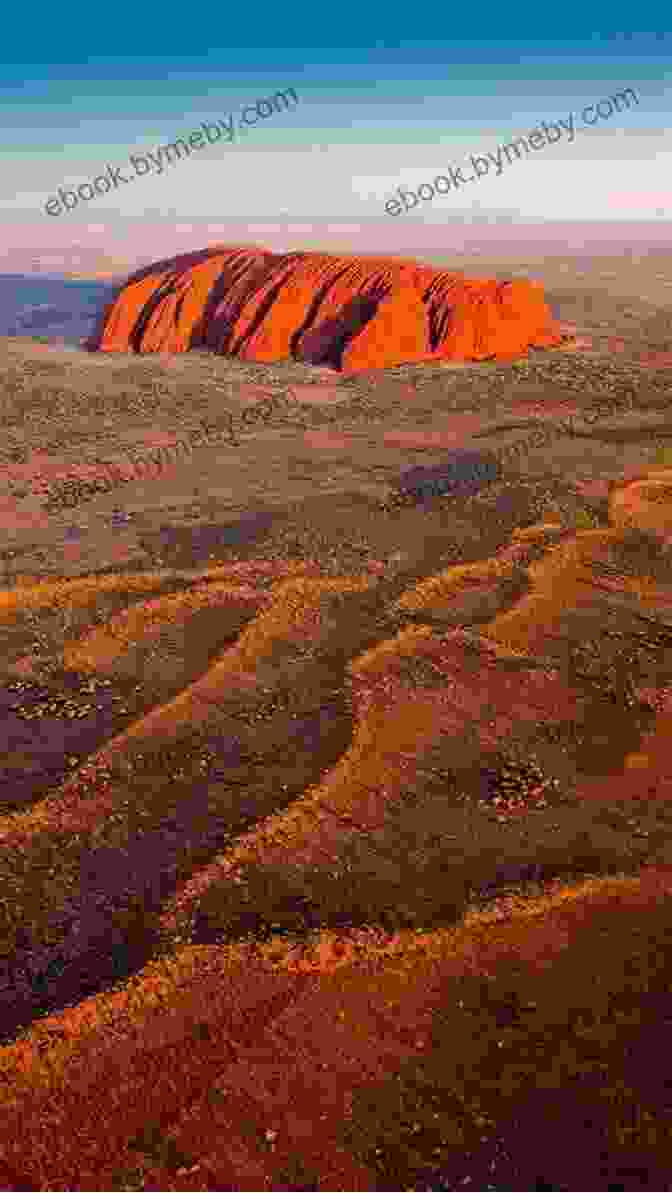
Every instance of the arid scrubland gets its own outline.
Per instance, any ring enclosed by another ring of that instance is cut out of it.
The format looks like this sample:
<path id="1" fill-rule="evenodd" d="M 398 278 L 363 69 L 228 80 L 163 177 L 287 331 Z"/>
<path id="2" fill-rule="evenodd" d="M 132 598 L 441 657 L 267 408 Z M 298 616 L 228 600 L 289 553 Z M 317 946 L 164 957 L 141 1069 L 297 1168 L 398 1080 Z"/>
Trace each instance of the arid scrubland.
<path id="1" fill-rule="evenodd" d="M 560 317 L 576 324 L 576 341 L 517 360 L 452 367 L 420 363 L 349 377 L 294 361 L 260 364 L 195 353 L 91 356 L 6 340 L 0 347 L 2 579 L 0 595 L 0 1187 L 8 1189 L 248 1189 L 669 1188 L 672 1165 L 665 1058 L 669 1034 L 672 750 L 672 423 L 663 302 L 610 294 L 596 264 L 587 281 L 543 279 Z"/>

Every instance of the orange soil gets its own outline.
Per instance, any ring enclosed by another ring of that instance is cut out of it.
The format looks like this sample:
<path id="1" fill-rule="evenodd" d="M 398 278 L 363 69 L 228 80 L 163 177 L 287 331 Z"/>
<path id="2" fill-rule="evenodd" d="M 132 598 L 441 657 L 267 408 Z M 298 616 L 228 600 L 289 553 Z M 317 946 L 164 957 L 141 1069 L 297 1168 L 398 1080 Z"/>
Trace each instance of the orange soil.
<path id="1" fill-rule="evenodd" d="M 513 955 L 528 974 L 541 973 L 590 934 L 592 922 L 603 929 L 627 908 L 646 916 L 649 908 L 672 893 L 671 869 L 647 867 L 637 879 L 589 880 L 572 889 L 562 887 L 499 920 L 494 913 L 474 913 L 460 926 L 423 935 L 358 932 L 347 942 L 328 932 L 304 954 L 289 945 L 185 947 L 177 959 L 147 966 L 137 983 L 85 1002 L 35 1026 L 28 1038 L 0 1050 L 0 1081 L 9 1094 L 3 1105 L 0 1181 L 4 1188 L 109 1189 L 121 1163 L 134 1160 L 128 1143 L 150 1123 L 193 1161 L 179 1169 L 155 1161 L 145 1173 L 144 1188 L 170 1190 L 287 1188 L 277 1183 L 279 1170 L 294 1152 L 322 1189 L 374 1189 L 375 1173 L 346 1150 L 338 1134 L 352 1116 L 352 1090 L 393 1077 L 404 1061 L 422 1057 L 431 1046 L 433 1017 L 440 1011 L 460 1032 L 460 1003 L 445 998 L 451 983 L 464 974 L 496 972 L 497 963 Z"/>
<path id="2" fill-rule="evenodd" d="M 516 909 L 506 920 L 475 912 L 451 930 L 387 935 L 379 931 L 320 932 L 302 943 L 180 948 L 173 959 L 149 964 L 119 991 L 103 993 L 34 1024 L 24 1038 L 1 1048 L 0 1184 L 7 1188 L 111 1188 L 113 1173 L 133 1156 L 131 1139 L 149 1124 L 194 1161 L 180 1170 L 157 1161 L 144 1175 L 147 1189 L 278 1188 L 279 1169 L 297 1154 L 323 1190 L 375 1188 L 375 1172 L 344 1146 L 339 1131 L 352 1118 L 353 1094 L 362 1085 L 394 1077 L 402 1061 L 430 1050 L 434 1015 L 448 1015 L 458 1041 L 461 1021 L 449 984 L 463 973 L 492 973 L 501 959 L 514 954 L 527 974 L 541 972 L 596 930 L 630 908 L 644 916 L 672 891 L 669 868 L 650 866 L 633 879 L 606 878 L 557 889 Z M 550 672 L 502 670 L 500 659 L 533 655 L 563 609 L 598 597 L 588 581 L 591 564 L 629 525 L 663 534 L 670 525 L 671 469 L 615 486 L 610 496 L 611 528 L 565 535 L 552 523 L 526 529 L 492 560 L 454 567 L 404 593 L 396 605 L 409 611 L 435 610 L 465 588 L 506 574 L 532 541 L 546 541 L 546 554 L 527 568 L 533 590 L 475 636 L 458 631 L 440 635 L 427 625 L 409 625 L 349 663 L 356 723 L 351 747 L 318 785 L 238 839 L 236 847 L 177 891 L 163 917 L 167 926 L 212 883 L 236 880 L 236 867 L 246 860 L 294 862 L 309 859 L 328 866 L 344 833 L 375 830 L 392 795 L 426 744 L 442 733 L 462 734 L 470 724 L 495 742 L 513 722 L 578 716 L 577 696 Z M 89 832 L 116 804 L 104 781 L 104 764 L 132 743 L 172 733 L 233 684 L 253 689 L 277 641 L 317 646 L 339 603 L 377 583 L 370 575 L 332 580 L 290 566 L 264 594 L 234 580 L 254 580 L 254 566 L 211 568 L 220 583 L 194 589 L 190 597 L 157 597 L 66 648 L 65 661 L 95 673 L 109 667 L 123 646 L 208 599 L 258 601 L 260 609 L 240 636 L 184 694 L 148 715 L 105 747 L 66 785 L 26 813 L 1 818 L 0 846 L 20 849 L 37 832 Z M 3 619 L 22 608 L 87 603 L 103 585 L 152 592 L 155 576 L 30 583 L 0 594 Z M 643 751 L 630 759 L 622 782 L 672 793 L 671 710 L 664 702 Z M 445 679 L 438 689 L 411 688 L 402 681 L 403 660 L 422 657 Z M 470 636 L 481 652 L 477 673 L 470 673 L 461 651 Z M 665 596 L 651 579 L 637 590 L 645 603 Z"/>

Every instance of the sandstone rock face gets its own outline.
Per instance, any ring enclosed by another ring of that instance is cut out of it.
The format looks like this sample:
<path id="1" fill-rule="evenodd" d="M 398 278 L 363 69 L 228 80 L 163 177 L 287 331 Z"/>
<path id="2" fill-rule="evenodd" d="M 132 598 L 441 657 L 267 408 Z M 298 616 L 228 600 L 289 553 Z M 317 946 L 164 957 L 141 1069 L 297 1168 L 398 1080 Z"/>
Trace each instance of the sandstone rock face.
<path id="1" fill-rule="evenodd" d="M 350 373 L 422 361 L 508 359 L 525 354 L 529 348 L 558 347 L 564 336 L 553 321 L 540 284 L 526 280 L 501 281 L 471 278 L 402 259 L 339 256 L 309 252 L 277 254 L 255 246 L 217 246 L 149 266 L 129 277 L 103 314 L 87 346 L 92 351 L 181 352 L 198 347 L 246 360 L 270 362 L 292 358 Z"/>

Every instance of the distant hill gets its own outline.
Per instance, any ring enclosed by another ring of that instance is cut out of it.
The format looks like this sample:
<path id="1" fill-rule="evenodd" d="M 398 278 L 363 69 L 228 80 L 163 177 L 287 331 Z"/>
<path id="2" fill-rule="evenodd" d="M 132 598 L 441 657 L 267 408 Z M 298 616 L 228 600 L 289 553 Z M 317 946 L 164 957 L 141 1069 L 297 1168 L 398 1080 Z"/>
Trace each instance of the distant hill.
<path id="1" fill-rule="evenodd" d="M 25 336 L 78 345 L 92 333 L 98 314 L 110 300 L 117 289 L 117 283 L 109 279 L 93 278 L 80 279 L 48 276 L 43 274 L 0 274 L 0 336 Z"/>
<path id="2" fill-rule="evenodd" d="M 78 281 L 123 282 L 135 267 L 129 267 L 122 269 L 118 269 L 114 271 L 104 270 L 92 272 L 75 272 L 65 271 L 59 275 L 65 280 Z"/>

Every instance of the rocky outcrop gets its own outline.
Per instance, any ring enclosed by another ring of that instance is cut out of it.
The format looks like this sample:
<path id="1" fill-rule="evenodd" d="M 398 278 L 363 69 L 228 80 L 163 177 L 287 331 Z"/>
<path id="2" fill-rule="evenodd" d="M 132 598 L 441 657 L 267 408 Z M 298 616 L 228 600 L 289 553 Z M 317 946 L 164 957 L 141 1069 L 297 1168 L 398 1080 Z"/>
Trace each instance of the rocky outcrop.
<path id="1" fill-rule="evenodd" d="M 217 246 L 149 266 L 131 275 L 109 304 L 86 347 L 93 351 L 180 352 L 199 347 L 244 360 L 269 362 L 293 358 L 350 373 L 421 361 L 511 359 L 530 349 L 558 346 L 564 338 L 551 316 L 540 284 L 527 280 L 474 279 L 414 262 L 389 258 L 339 256 L 309 252 L 274 254 L 260 247 Z"/>

